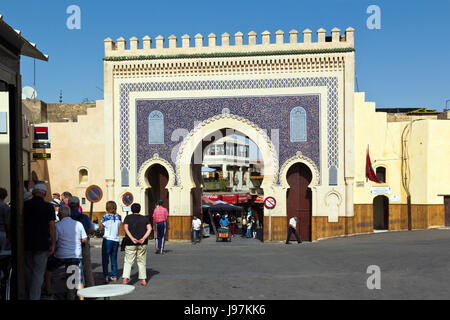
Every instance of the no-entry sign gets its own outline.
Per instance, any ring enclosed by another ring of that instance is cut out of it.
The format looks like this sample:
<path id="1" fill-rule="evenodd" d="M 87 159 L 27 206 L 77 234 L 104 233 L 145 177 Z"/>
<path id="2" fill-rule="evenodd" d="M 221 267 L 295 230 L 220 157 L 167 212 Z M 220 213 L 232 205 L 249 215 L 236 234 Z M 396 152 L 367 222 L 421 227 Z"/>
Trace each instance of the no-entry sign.
<path id="1" fill-rule="evenodd" d="M 275 208 L 276 204 L 276 201 L 274 197 L 266 197 L 266 199 L 264 201 L 264 205 L 267 209 L 271 209 Z"/>

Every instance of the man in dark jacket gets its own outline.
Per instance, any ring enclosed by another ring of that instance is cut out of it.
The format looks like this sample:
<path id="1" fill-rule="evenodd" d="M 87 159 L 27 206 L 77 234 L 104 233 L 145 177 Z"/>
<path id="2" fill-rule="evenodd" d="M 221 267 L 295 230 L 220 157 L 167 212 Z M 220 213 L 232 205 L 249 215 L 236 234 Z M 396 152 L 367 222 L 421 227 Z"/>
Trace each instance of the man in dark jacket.
<path id="1" fill-rule="evenodd" d="M 84 228 L 87 235 L 93 234 L 94 232 L 93 226 L 88 216 L 81 213 L 79 209 L 80 205 L 80 202 L 78 197 L 73 196 L 69 198 L 68 202 L 71 212 L 71 218 L 78 221 L 82 223 Z M 90 241 L 88 240 L 87 242 L 82 244 L 82 258 L 84 277 L 85 283 L 85 287 L 95 286 L 95 284 L 91 266 L 90 249 Z"/>
<path id="2" fill-rule="evenodd" d="M 36 184 L 32 190 L 33 198 L 25 202 L 24 207 L 24 243 L 25 257 L 24 261 L 25 273 L 25 283 L 27 298 L 31 300 L 40 300 L 41 296 L 41 287 L 43 283 L 46 266 L 48 257 L 53 254 L 55 247 L 56 239 L 55 218 L 55 214 L 53 206 L 44 200 L 46 195 L 47 189 L 45 184 Z"/>

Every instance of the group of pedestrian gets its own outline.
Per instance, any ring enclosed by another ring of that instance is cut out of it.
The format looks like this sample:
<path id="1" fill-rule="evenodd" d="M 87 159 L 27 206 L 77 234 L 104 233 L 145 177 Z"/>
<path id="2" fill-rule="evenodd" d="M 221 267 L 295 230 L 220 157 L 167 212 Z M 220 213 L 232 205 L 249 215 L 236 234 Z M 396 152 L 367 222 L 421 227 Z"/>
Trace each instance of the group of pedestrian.
<path id="1" fill-rule="evenodd" d="M 37 183 L 32 186 L 30 194 L 25 193 L 24 214 L 24 249 L 25 287 L 28 300 L 40 300 L 42 295 L 52 296 L 52 273 L 64 265 L 67 274 L 68 298 L 75 299 L 76 290 L 95 285 L 91 264 L 91 254 L 90 235 L 94 234 L 95 227 L 88 216 L 82 213 L 79 198 L 69 192 L 53 193 L 51 202 L 46 202 L 47 188 L 44 183 Z M 137 260 L 140 284 L 147 285 L 146 264 L 147 244 L 152 228 L 148 218 L 140 214 L 141 206 L 135 202 L 131 207 L 132 214 L 127 215 L 123 222 L 123 226 L 125 233 L 122 244 L 125 252 L 123 274 L 123 285 L 129 282 L 132 264 Z M 102 246 L 102 264 L 104 283 L 118 283 L 117 255 L 120 243 L 119 231 L 122 221 L 121 217 L 117 212 L 117 204 L 113 201 L 107 201 L 106 206 L 106 214 L 102 217 L 99 228 L 104 230 Z M 0 188 L 0 249 L 4 250 L 5 244 L 9 235 L 10 208 L 5 202 L 7 195 L 6 189 Z M 155 220 L 157 229 L 157 253 L 164 253 L 164 237 L 168 212 L 163 206 L 163 202 L 159 201 L 153 216 Z"/>

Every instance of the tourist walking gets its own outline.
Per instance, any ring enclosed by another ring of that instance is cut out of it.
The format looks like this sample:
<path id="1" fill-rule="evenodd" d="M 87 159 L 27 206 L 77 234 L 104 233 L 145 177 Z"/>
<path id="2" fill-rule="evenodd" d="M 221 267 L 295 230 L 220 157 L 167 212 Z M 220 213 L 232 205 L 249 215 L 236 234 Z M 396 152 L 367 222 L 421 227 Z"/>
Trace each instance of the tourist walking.
<path id="1" fill-rule="evenodd" d="M 61 207 L 58 213 L 60 221 L 55 225 L 56 231 L 56 246 L 55 253 L 48 259 L 45 286 L 47 295 L 51 295 L 51 275 L 53 271 L 64 265 L 67 273 L 74 275 L 73 282 L 74 287 L 69 289 L 68 299 L 72 301 L 75 297 L 72 289 L 82 290 L 84 280 L 82 258 L 82 244 L 86 244 L 88 241 L 88 237 L 81 222 L 75 220 L 70 218 L 70 209 L 66 207 Z M 67 269 L 72 266 L 73 270 Z"/>
<path id="2" fill-rule="evenodd" d="M 44 201 L 47 191 L 46 184 L 37 183 L 32 190 L 33 198 L 24 203 L 24 255 L 25 287 L 27 299 L 34 300 L 40 300 L 41 296 L 41 287 L 43 283 L 46 266 L 48 257 L 53 254 L 55 247 L 56 240 L 55 217 L 55 213 L 52 205 Z"/>
<path id="3" fill-rule="evenodd" d="M 152 227 L 147 217 L 140 214 L 141 206 L 137 203 L 131 204 L 131 210 L 132 214 L 126 216 L 123 223 L 125 234 L 126 234 L 123 240 L 125 245 L 125 251 L 123 275 L 122 274 L 123 280 L 122 284 L 127 284 L 130 278 L 131 268 L 136 258 L 138 267 L 140 284 L 144 286 L 147 284 L 146 279 L 147 272 L 146 269 L 146 262 L 148 238 L 152 230 Z"/>
<path id="4" fill-rule="evenodd" d="M 3 188 L 0 188 L 0 251 L 4 251 L 6 248 L 7 240 L 9 237 L 9 226 L 8 221 L 10 213 L 10 209 L 8 205 L 7 205 L 5 201 L 8 195 L 7 190 Z"/>
<path id="5" fill-rule="evenodd" d="M 106 284 L 110 281 L 117 282 L 117 256 L 119 245 L 120 240 L 119 235 L 119 229 L 121 222 L 121 216 L 117 212 L 117 204 L 113 201 L 108 201 L 106 204 L 106 209 L 107 213 L 103 217 L 101 221 L 101 228 L 104 228 L 104 232 L 102 246 L 102 261 L 104 280 Z M 111 276 L 109 276 L 109 261 L 111 261 Z"/>
<path id="6" fill-rule="evenodd" d="M 163 207 L 163 202 L 162 200 L 158 200 L 157 205 L 153 213 L 153 220 L 155 221 L 156 225 L 156 244 L 155 242 L 156 248 L 155 253 L 158 254 L 164 254 L 164 244 L 165 240 L 166 226 L 167 222 L 166 221 L 169 214 L 166 208 Z"/>
<path id="7" fill-rule="evenodd" d="M 191 230 L 193 234 L 193 244 L 195 245 L 197 242 L 197 237 L 200 244 L 201 240 L 201 227 L 202 223 L 198 216 L 194 216 L 192 221 Z"/>
<path id="8" fill-rule="evenodd" d="M 80 222 L 83 226 L 87 235 L 90 235 L 94 233 L 94 229 L 93 225 L 88 216 L 83 214 L 79 209 L 80 205 L 80 201 L 78 197 L 70 196 L 67 201 L 67 203 L 70 209 L 71 218 L 75 220 Z M 85 286 L 88 287 L 95 286 L 94 276 L 93 276 L 91 264 L 90 241 L 88 236 L 88 241 L 82 244 L 82 255 L 83 269 L 85 282 Z M 63 204 L 60 205 L 64 206 Z"/>
<path id="9" fill-rule="evenodd" d="M 289 241 L 290 241 L 290 237 L 292 233 L 294 234 L 296 238 L 298 243 L 301 243 L 301 239 L 296 230 L 297 221 L 297 217 L 292 217 L 289 221 L 289 226 L 288 235 L 286 240 L 286 244 L 290 244 Z"/>

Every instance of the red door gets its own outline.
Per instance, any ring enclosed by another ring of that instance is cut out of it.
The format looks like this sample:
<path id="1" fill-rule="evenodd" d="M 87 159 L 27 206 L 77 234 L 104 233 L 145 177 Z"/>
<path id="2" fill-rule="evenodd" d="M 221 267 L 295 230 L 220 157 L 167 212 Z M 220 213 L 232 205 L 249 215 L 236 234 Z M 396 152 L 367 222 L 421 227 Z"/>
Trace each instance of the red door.
<path id="1" fill-rule="evenodd" d="M 297 232 L 300 236 L 301 240 L 311 241 L 311 219 L 312 214 L 311 209 L 311 204 L 312 194 L 308 186 L 312 179 L 312 174 L 309 168 L 305 164 L 297 163 L 292 165 L 287 174 L 287 180 L 290 187 L 287 192 L 287 223 L 289 228 L 289 220 L 296 215 L 297 219 Z M 295 236 L 293 234 L 290 240 L 295 240 Z"/>

